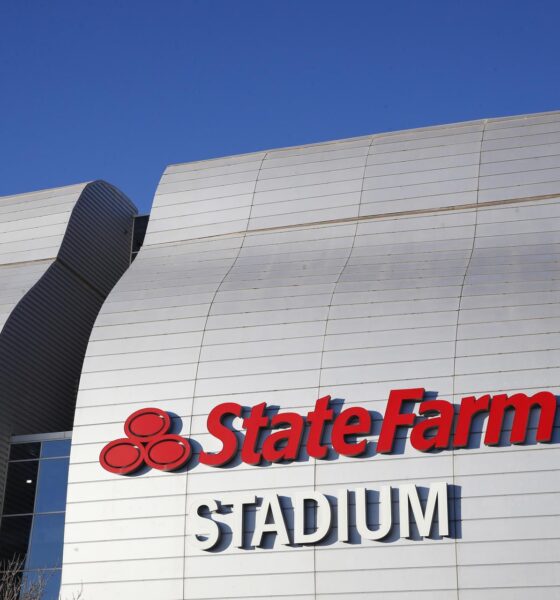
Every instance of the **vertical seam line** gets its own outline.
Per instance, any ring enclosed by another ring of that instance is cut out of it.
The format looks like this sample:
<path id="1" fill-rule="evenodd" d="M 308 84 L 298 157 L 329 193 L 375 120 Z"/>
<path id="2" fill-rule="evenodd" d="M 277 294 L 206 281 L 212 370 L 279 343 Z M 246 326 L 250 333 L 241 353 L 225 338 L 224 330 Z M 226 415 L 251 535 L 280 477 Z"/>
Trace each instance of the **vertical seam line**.
<path id="1" fill-rule="evenodd" d="M 482 152 L 485 130 L 489 119 L 484 119 L 482 127 L 477 176 L 476 197 L 476 206 L 474 209 L 474 227 L 471 247 L 460 288 L 456 322 L 455 327 L 453 362 L 452 391 L 453 401 L 455 405 L 455 391 L 456 367 L 458 336 L 458 330 L 465 284 L 466 280 L 471 264 L 475 248 L 478 220 L 480 181 L 480 176 L 482 157 Z M 455 567 L 456 587 L 456 592 L 457 600 L 460 600 L 458 561 L 457 523 L 456 504 L 456 499 L 454 493 L 453 502 L 453 516 Z M 452 479 L 455 491 L 455 483 L 456 479 L 455 468 L 455 450 L 452 446 L 451 450 L 452 470 Z"/>
<path id="2" fill-rule="evenodd" d="M 242 236 L 242 240 L 236 255 L 227 271 L 223 276 L 215 290 L 211 300 L 207 311 L 202 334 L 196 366 L 189 418 L 188 436 L 191 437 L 192 427 L 192 417 L 196 395 L 196 389 L 198 381 L 198 373 L 202 351 L 206 334 L 208 321 L 216 298 L 222 286 L 235 266 L 240 256 L 248 233 L 256 192 L 257 186 L 264 162 L 270 152 L 265 152 L 260 163 L 255 180 L 246 228 Z M 185 492 L 184 515 L 183 560 L 182 597 L 185 598 L 185 590 L 187 575 L 187 525 L 188 481 L 188 469 L 185 474 Z"/>
<path id="3" fill-rule="evenodd" d="M 365 176 L 368 160 L 373 143 L 377 136 L 372 136 L 366 153 L 364 159 L 364 166 L 361 181 L 360 197 L 359 199 L 357 219 L 355 225 L 354 234 L 347 258 L 339 273 L 337 278 L 334 283 L 330 297 L 325 322 L 321 352 L 317 397 L 320 397 L 321 391 L 321 381 L 323 370 L 323 363 L 329 319 L 333 300 L 336 289 L 344 272 L 348 265 L 354 249 L 361 211 Z M 316 558 L 317 548 L 313 545 L 313 568 L 314 598 L 317 600 L 317 569 Z M 317 459 L 313 459 L 313 489 L 316 490 L 317 484 Z"/>

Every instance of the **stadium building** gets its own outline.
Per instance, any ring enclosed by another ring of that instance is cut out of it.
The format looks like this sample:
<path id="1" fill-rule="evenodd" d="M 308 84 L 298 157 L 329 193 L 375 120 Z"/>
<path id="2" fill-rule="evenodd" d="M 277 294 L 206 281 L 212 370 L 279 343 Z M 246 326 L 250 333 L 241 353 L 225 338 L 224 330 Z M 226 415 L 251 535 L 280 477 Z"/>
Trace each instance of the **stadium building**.
<path id="1" fill-rule="evenodd" d="M 162 176 L 148 221 L 120 191 L 103 181 L 0 198 L 0 559 L 22 559 L 24 583 L 44 577 L 43 599 L 122 600 L 197 600 L 294 598 L 300 600 L 513 600 L 560 597 L 560 421 L 557 396 L 560 385 L 560 113 L 547 113 L 402 131 L 169 166 Z"/>

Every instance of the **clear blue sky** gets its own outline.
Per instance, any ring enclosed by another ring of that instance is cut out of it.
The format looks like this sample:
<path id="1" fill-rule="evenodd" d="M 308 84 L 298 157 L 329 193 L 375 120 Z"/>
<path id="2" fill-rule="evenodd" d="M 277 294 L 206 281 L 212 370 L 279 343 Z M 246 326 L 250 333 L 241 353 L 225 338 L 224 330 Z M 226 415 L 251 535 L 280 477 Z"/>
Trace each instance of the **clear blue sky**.
<path id="1" fill-rule="evenodd" d="M 385 131 L 486 117 L 560 109 L 560 3 L 555 0 L 416 0 L 0 0 L 0 196 L 99 178 L 115 183 L 135 201 L 143 213 L 149 210 L 157 182 L 167 164 Z"/>

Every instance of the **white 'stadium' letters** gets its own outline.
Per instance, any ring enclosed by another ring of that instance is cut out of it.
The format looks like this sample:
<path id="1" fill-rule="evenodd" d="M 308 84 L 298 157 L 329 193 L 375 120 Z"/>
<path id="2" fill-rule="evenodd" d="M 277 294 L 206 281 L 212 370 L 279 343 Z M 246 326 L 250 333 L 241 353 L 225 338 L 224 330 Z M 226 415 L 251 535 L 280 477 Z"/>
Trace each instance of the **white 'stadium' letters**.
<path id="1" fill-rule="evenodd" d="M 369 529 L 367 522 L 368 511 L 367 496 L 367 490 L 364 488 L 359 488 L 355 490 L 356 519 L 356 527 L 362 539 L 379 540 L 387 536 L 391 529 L 392 525 L 391 486 L 384 486 L 380 491 L 379 514 L 379 527 L 375 530 Z"/>
<path id="2" fill-rule="evenodd" d="M 262 496 L 262 504 L 260 508 L 256 513 L 256 518 L 251 545 L 258 547 L 262 545 L 263 537 L 264 533 L 275 533 L 280 544 L 289 546 L 290 542 L 281 505 L 277 493 L 270 493 Z"/>
<path id="3" fill-rule="evenodd" d="M 193 527 L 193 530 L 197 532 L 196 537 L 198 547 L 203 550 L 208 550 L 212 548 L 219 542 L 221 533 L 219 526 L 216 522 L 209 518 L 200 514 L 200 509 L 205 508 L 208 513 L 217 513 L 219 509 L 218 503 L 213 498 L 200 498 L 192 507 L 192 512 L 188 515 Z"/>
<path id="4" fill-rule="evenodd" d="M 317 543 L 326 537 L 330 530 L 332 521 L 332 510 L 329 502 L 325 495 L 314 491 L 312 491 L 293 497 L 294 516 L 294 527 L 293 544 L 312 544 Z M 307 524 L 306 511 L 309 502 L 315 505 L 316 522 L 314 531 L 306 533 Z"/>
<path id="5" fill-rule="evenodd" d="M 399 509 L 400 517 L 401 537 L 410 538 L 409 505 L 412 510 L 419 533 L 422 537 L 429 537 L 432 526 L 436 504 L 437 502 L 438 512 L 439 534 L 442 536 L 449 536 L 447 489 L 447 483 L 438 482 L 430 485 L 428 498 L 425 513 L 423 513 L 415 484 L 406 484 L 399 487 Z"/>
<path id="6" fill-rule="evenodd" d="M 368 502 L 368 491 L 364 488 L 338 490 L 335 497 L 315 491 L 297 493 L 282 502 L 278 493 L 268 493 L 258 497 L 252 494 L 244 494 L 218 500 L 207 497 L 197 498 L 189 507 L 187 514 L 187 536 L 190 543 L 201 550 L 220 550 L 230 545 L 226 538 L 231 534 L 231 546 L 243 549 L 263 547 L 266 534 L 274 534 L 274 545 L 304 545 L 317 544 L 329 537 L 333 527 L 333 519 L 336 514 L 336 542 L 351 542 L 350 525 L 353 516 L 360 542 L 383 540 L 394 530 L 392 501 L 393 489 L 398 491 L 399 537 L 411 538 L 411 521 L 415 523 L 419 536 L 428 537 L 432 534 L 437 513 L 437 529 L 439 536 L 449 536 L 448 486 L 444 481 L 428 485 L 428 495 L 423 509 L 417 486 L 413 484 L 406 484 L 392 488 L 386 485 L 380 489 L 376 504 Z M 291 505 L 292 510 L 286 510 L 287 503 Z M 331 504 L 330 497 L 336 505 Z"/>

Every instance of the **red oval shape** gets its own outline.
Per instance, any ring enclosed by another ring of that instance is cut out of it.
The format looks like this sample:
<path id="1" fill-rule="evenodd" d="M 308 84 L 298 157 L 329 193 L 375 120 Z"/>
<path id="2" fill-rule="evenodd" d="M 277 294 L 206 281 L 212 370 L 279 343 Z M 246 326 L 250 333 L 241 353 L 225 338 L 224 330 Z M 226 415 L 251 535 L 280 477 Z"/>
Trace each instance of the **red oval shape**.
<path id="1" fill-rule="evenodd" d="M 151 460 L 160 464 L 173 463 L 182 457 L 184 453 L 184 448 L 177 442 L 173 440 L 165 440 L 165 439 L 153 445 L 153 447 L 149 455 Z"/>
<path id="2" fill-rule="evenodd" d="M 122 438 L 111 442 L 104 447 L 100 454 L 100 463 L 108 472 L 119 474 L 128 474 L 133 472 L 139 468 L 144 462 L 144 452 L 143 448 L 127 438 Z"/>
<path id="3" fill-rule="evenodd" d="M 164 471 L 171 471 L 180 468 L 186 464 L 191 455 L 191 448 L 189 442 L 185 439 L 178 435 L 169 434 L 161 436 L 150 442 L 146 448 L 146 455 L 145 460 L 148 465 L 156 469 Z"/>
<path id="4" fill-rule="evenodd" d="M 155 408 L 145 408 L 135 412 L 127 418 L 124 429 L 126 434 L 130 437 L 135 437 L 144 441 L 148 441 L 159 435 L 168 432 L 171 426 L 171 420 L 169 416 L 165 411 Z"/>

